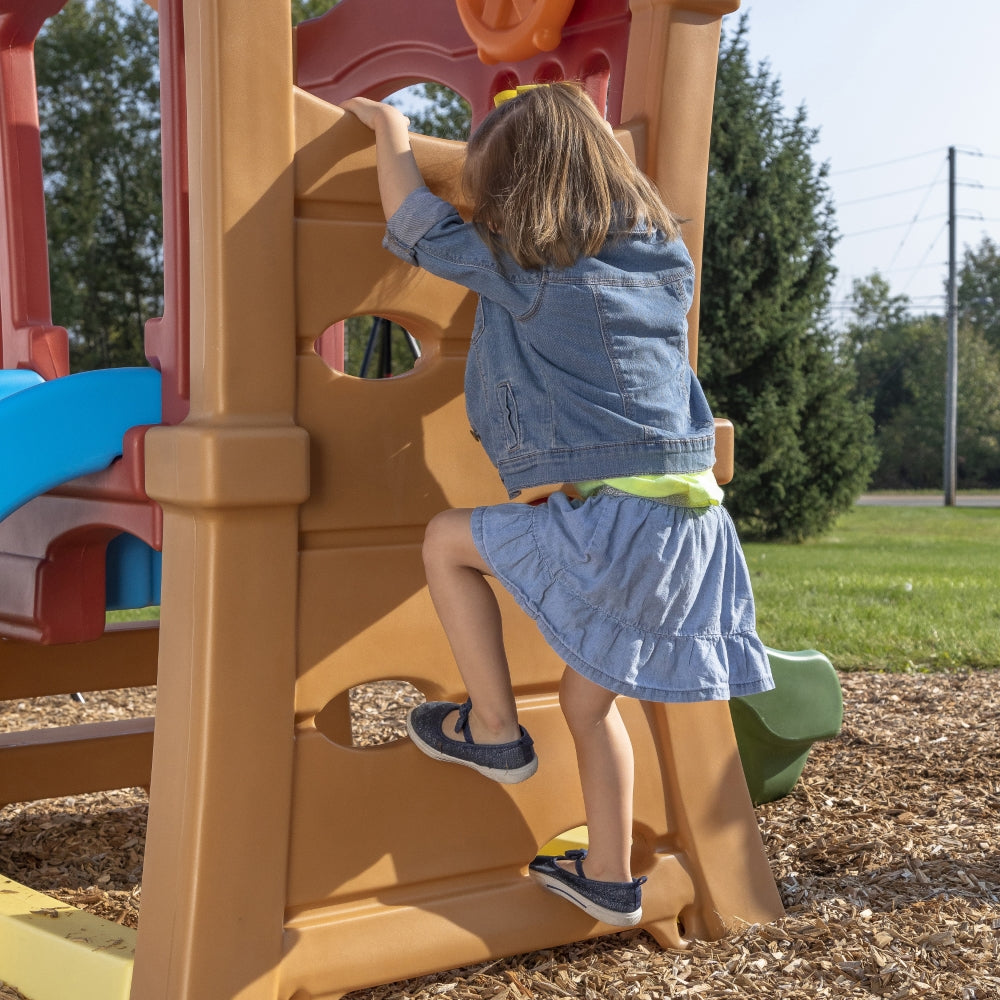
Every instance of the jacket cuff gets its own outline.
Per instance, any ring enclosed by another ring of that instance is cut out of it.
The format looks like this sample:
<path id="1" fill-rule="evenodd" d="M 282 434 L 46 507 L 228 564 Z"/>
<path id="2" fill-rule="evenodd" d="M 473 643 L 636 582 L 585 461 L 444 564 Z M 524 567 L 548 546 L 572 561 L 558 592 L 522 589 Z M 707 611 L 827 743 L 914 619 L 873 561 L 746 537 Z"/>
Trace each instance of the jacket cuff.
<path id="1" fill-rule="evenodd" d="M 416 245 L 435 225 L 455 212 L 453 206 L 434 195 L 425 185 L 412 191 L 388 221 L 382 243 L 384 247 L 402 259 L 412 263 L 416 257 Z"/>

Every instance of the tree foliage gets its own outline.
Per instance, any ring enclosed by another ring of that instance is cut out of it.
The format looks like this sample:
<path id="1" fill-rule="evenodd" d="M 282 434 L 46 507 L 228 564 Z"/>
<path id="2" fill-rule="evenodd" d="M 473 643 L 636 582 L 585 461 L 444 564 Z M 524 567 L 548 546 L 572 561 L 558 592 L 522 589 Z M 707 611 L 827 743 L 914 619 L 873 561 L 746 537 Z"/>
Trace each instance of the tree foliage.
<path id="1" fill-rule="evenodd" d="M 292 24 L 296 25 L 303 21 L 320 16 L 337 4 L 338 0 L 291 0 L 291 8 Z"/>
<path id="2" fill-rule="evenodd" d="M 941 488 L 943 483 L 947 324 L 942 316 L 912 316 L 908 297 L 893 294 L 887 281 L 878 273 L 853 285 L 852 318 L 845 335 L 845 347 L 857 372 L 858 392 L 872 406 L 879 460 L 873 479 L 874 487 L 889 489 Z M 995 389 L 1000 382 L 1000 353 L 990 344 L 983 327 L 960 311 L 958 366 L 958 404 L 956 446 L 959 487 L 1000 487 L 1000 400 Z M 989 283 L 989 274 L 977 274 L 970 284 L 977 289 Z M 966 253 L 966 260 L 986 260 L 989 256 Z"/>
<path id="3" fill-rule="evenodd" d="M 110 0 L 70 0 L 64 10 L 45 25 L 35 47 L 54 320 L 70 331 L 71 363 L 75 369 L 143 364 L 143 322 L 162 310 L 162 239 L 156 14 L 137 0 L 127 7 Z"/>
<path id="4" fill-rule="evenodd" d="M 874 463 L 870 418 L 854 391 L 854 369 L 842 363 L 825 317 L 834 271 L 830 258 L 836 238 L 833 209 L 826 182 L 826 166 L 814 164 L 810 153 L 817 139 L 802 108 L 786 118 L 778 84 L 765 66 L 752 67 L 747 46 L 748 21 L 744 15 L 734 32 L 724 36 L 720 53 L 712 132 L 703 259 L 698 373 L 716 414 L 731 419 L 736 427 L 735 478 L 727 490 L 727 503 L 744 537 L 800 539 L 824 530 L 864 490 Z"/>
<path id="5" fill-rule="evenodd" d="M 1000 353 L 1000 245 L 985 236 L 977 248 L 966 247 L 958 272 L 958 305 L 960 314 L 966 323 L 981 332 L 994 350 Z"/>
<path id="6" fill-rule="evenodd" d="M 469 138 L 471 122 L 471 107 L 463 97 L 444 85 L 427 81 L 410 89 L 411 103 L 416 102 L 416 106 L 407 108 L 411 130 L 427 135 L 448 139 L 464 141 Z"/>

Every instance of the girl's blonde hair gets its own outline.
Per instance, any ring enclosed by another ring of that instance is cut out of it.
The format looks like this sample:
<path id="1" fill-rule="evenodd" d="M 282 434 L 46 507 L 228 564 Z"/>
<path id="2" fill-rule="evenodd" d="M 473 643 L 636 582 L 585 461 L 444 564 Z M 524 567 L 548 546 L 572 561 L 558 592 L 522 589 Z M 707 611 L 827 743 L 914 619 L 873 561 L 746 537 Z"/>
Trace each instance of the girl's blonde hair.
<path id="1" fill-rule="evenodd" d="M 572 82 L 559 82 L 529 90 L 495 108 L 471 137 L 463 177 L 464 188 L 473 206 L 472 219 L 495 256 L 505 250 L 522 268 L 567 267 L 583 256 L 595 256 L 609 239 L 620 238 L 640 224 L 649 233 L 659 228 L 670 240 L 679 234 L 678 221 L 663 203 L 651 182 L 634 166 L 581 86 Z"/>

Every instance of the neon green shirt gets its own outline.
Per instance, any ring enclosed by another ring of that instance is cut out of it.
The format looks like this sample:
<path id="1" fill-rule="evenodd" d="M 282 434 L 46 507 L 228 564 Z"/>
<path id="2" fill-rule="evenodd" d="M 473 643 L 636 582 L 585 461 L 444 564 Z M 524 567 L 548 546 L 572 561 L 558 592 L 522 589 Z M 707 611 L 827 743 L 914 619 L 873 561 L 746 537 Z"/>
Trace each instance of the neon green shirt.
<path id="1" fill-rule="evenodd" d="M 693 507 L 705 507 L 721 504 L 724 494 L 717 482 L 711 468 L 697 473 L 680 474 L 643 475 L 582 482 L 575 485 L 582 498 L 586 498 L 603 485 L 642 497 L 674 497 L 679 505 Z"/>

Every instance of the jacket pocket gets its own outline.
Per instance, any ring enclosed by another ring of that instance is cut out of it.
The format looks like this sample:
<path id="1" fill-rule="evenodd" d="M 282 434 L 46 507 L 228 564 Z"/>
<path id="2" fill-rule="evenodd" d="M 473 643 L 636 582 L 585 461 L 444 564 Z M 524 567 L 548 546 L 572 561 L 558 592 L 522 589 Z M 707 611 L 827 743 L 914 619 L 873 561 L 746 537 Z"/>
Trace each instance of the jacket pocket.
<path id="1" fill-rule="evenodd" d="M 510 382 L 502 382 L 496 387 L 497 398 L 508 450 L 513 450 L 519 447 L 521 442 L 521 435 L 516 400 Z"/>

